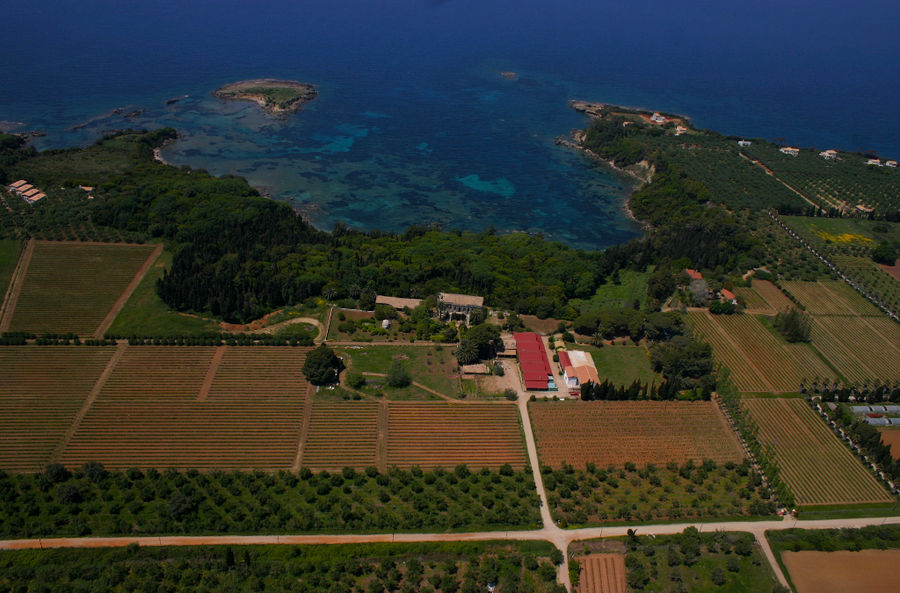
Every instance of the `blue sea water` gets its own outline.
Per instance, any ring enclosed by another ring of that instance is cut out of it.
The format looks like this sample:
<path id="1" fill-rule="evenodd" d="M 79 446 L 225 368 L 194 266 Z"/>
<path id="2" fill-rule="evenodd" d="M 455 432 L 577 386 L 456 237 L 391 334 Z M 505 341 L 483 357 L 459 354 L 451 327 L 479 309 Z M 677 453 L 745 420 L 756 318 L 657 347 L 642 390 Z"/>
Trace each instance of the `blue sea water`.
<path id="1" fill-rule="evenodd" d="M 761 0 L 752 3 L 579 0 L 309 0 L 148 2 L 3 0 L 4 47 L 0 53 L 0 119 L 8 129 L 46 131 L 31 142 L 39 148 L 85 145 L 109 129 L 174 125 L 184 137 L 163 151 L 168 161 L 243 176 L 275 198 L 287 200 L 323 229 L 339 221 L 364 229 L 400 230 L 413 223 L 438 223 L 448 228 L 535 232 L 579 247 L 598 248 L 627 240 L 641 232 L 621 208 L 631 184 L 552 141 L 586 122 L 566 106 L 571 97 L 688 114 L 695 124 L 731 134 L 778 139 L 797 145 L 873 151 L 900 157 L 899 3 L 895 1 Z M 268 118 L 254 104 L 218 101 L 209 93 L 226 82 L 268 75 L 316 83 L 321 94 L 300 113 L 281 119 Z M 119 107 L 145 110 L 133 119 L 112 112 Z M 500 74 L 503 70 L 518 73 L 511 81 Z"/>

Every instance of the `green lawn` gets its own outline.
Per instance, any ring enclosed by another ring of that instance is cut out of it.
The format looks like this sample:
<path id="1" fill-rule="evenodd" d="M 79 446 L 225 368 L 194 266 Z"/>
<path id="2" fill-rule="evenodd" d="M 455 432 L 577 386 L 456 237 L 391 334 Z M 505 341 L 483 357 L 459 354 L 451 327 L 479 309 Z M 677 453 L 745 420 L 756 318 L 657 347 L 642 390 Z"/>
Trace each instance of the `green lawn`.
<path id="1" fill-rule="evenodd" d="M 113 323 L 108 333 L 119 336 L 167 337 L 196 335 L 219 331 L 218 325 L 213 321 L 185 315 L 172 311 L 158 296 L 155 289 L 157 279 L 161 278 L 165 269 L 171 265 L 172 254 L 164 250 L 141 282 Z"/>
<path id="2" fill-rule="evenodd" d="M 594 296 L 589 299 L 575 299 L 570 303 L 583 313 L 612 308 L 631 308 L 637 299 L 642 307 L 646 298 L 646 291 L 648 280 L 653 270 L 652 266 L 645 272 L 639 272 L 626 270 L 620 272 L 619 283 L 609 281 L 598 288 Z"/>
<path id="3" fill-rule="evenodd" d="M 460 391 L 460 382 L 456 376 L 457 366 L 452 347 L 434 346 L 367 346 L 359 348 L 340 348 L 341 353 L 350 358 L 344 361 L 354 370 L 360 372 L 387 373 L 394 360 L 399 360 L 407 370 L 412 380 L 450 397 L 457 397 Z M 435 396 L 413 386 L 402 388 L 392 388 L 385 385 L 381 390 L 389 399 L 421 399 L 427 395 L 430 400 Z M 372 378 L 376 381 L 384 380 Z"/>
<path id="4" fill-rule="evenodd" d="M 579 345 L 578 349 L 590 352 L 593 358 L 601 381 L 608 378 L 613 384 L 628 386 L 635 380 L 639 380 L 645 383 L 662 383 L 662 377 L 651 369 L 647 350 L 640 346 L 608 346 L 601 348 Z"/>
<path id="5" fill-rule="evenodd" d="M 0 239 L 0 301 L 2 301 L 16 266 L 21 249 L 21 242 L 14 239 Z"/>

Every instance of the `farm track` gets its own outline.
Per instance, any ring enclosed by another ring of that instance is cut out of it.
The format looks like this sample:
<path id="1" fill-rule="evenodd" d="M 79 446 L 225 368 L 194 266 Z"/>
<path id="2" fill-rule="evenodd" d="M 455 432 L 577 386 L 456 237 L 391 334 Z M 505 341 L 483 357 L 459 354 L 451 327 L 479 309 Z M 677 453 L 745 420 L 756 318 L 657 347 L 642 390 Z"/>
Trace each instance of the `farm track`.
<path id="1" fill-rule="evenodd" d="M 94 337 L 99 339 L 103 337 L 109 329 L 116 318 L 139 285 L 149 270 L 159 257 L 163 250 L 163 245 L 159 243 L 141 267 L 135 274 L 131 281 L 116 301 L 98 328 L 94 333 Z"/>
<path id="2" fill-rule="evenodd" d="M 35 248 L 35 241 L 33 238 L 27 240 L 25 247 L 21 253 L 9 285 L 6 289 L 3 301 L 0 304 L 0 334 L 9 331 L 11 323 L 22 288 Z"/>
<path id="3" fill-rule="evenodd" d="M 121 296 L 157 246 L 130 244 L 110 244 L 83 242 L 63 242 L 35 241 L 33 251 L 14 310 L 10 311 L 9 331 L 23 331 L 37 333 L 71 333 L 93 337 Z"/>
<path id="4" fill-rule="evenodd" d="M 40 471 L 66 437 L 67 432 L 114 353 L 115 349 L 110 347 L 72 346 L 39 347 L 23 346 L 5 346 L 0 349 L 0 455 L 0 468 L 10 471 Z"/>
<path id="5" fill-rule="evenodd" d="M 185 347 L 123 346 L 126 350 L 61 455 L 61 462 L 73 465 L 96 459 L 113 468 L 141 467 L 290 469 L 298 451 L 307 386 L 301 371 L 307 348 L 239 347 Z M 197 401 L 207 383 L 209 388 L 206 398 Z"/>
<path id="6" fill-rule="evenodd" d="M 802 399 L 748 399 L 743 402 L 759 426 L 761 443 L 773 446 L 784 480 L 796 495 L 800 504 L 839 504 L 881 502 L 888 502 L 892 499 L 873 477 Z"/>

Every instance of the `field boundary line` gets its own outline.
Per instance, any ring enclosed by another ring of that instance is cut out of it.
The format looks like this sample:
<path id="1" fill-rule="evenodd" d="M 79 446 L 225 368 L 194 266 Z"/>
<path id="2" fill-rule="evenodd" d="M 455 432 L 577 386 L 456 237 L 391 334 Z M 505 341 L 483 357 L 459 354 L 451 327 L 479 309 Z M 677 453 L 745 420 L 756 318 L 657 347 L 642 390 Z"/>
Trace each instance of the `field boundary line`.
<path id="1" fill-rule="evenodd" d="M 163 251 L 163 244 L 159 243 L 154 249 L 132 279 L 128 285 L 118 298 L 97 329 L 94 333 L 94 337 L 99 339 L 103 337 L 134 292 Z"/>
<path id="2" fill-rule="evenodd" d="M 33 238 L 29 238 L 21 253 L 9 285 L 7 288 L 0 310 L 0 333 L 9 331 L 11 323 L 15 310 L 35 248 L 36 242 Z"/>
<path id="3" fill-rule="evenodd" d="M 387 401 L 383 400 L 378 402 L 378 410 L 376 418 L 376 466 L 380 473 L 387 471 L 388 448 L 387 444 L 388 438 L 389 414 L 389 405 Z"/>
<path id="4" fill-rule="evenodd" d="M 763 383 L 767 386 L 769 391 L 773 393 L 782 393 L 778 390 L 776 390 L 747 354 L 729 334 L 717 322 L 707 310 L 704 314 L 710 321 L 715 326 L 716 330 L 728 340 L 737 352 L 741 354 L 748 365 L 757 375 Z"/>
<path id="5" fill-rule="evenodd" d="M 227 346 L 217 346 L 205 375 L 204 379 L 201 385 L 195 401 L 201 402 L 206 400 L 208 396 L 225 354 Z"/>
<path id="6" fill-rule="evenodd" d="M 79 410 L 75 416 L 57 448 L 51 453 L 50 460 L 52 462 L 58 460 L 63 453 L 68 447 L 71 441 L 87 414 L 94 404 L 103 388 L 127 350 L 129 345 L 125 342 L 121 342 L 117 344 L 116 349 Z"/>
<path id="7" fill-rule="evenodd" d="M 292 465 L 292 472 L 296 473 L 300 471 L 304 451 L 310 428 L 313 408 L 313 399 L 314 387 L 310 384 L 307 391 L 307 395 L 304 402 L 304 406 L 296 455 Z"/>
<path id="8" fill-rule="evenodd" d="M 844 345 L 843 341 L 836 336 L 826 327 L 824 323 L 820 323 L 816 316 L 812 315 L 813 322 L 823 331 L 831 337 L 840 348 L 849 355 L 850 358 L 858 362 L 861 368 L 874 377 L 880 376 L 869 367 L 853 352 Z"/>

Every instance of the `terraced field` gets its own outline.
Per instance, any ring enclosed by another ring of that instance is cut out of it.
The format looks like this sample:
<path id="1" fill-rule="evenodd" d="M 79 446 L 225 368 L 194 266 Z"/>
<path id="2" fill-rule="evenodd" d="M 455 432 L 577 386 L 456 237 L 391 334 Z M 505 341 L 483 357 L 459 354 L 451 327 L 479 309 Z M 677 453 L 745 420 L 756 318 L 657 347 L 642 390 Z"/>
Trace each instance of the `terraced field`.
<path id="1" fill-rule="evenodd" d="M 832 432 L 824 421 L 816 415 L 804 399 L 773 399 L 761 398 L 744 400 L 745 404 L 759 426 L 759 440 L 765 446 L 772 446 L 781 471 L 781 477 L 791 489 L 800 504 L 844 504 L 878 502 L 887 502 L 892 500 L 888 493 L 862 465 L 849 450 Z"/>
<path id="2" fill-rule="evenodd" d="M 346 466 L 360 469 L 377 465 L 377 447 L 379 402 L 314 402 L 307 438 L 303 448 L 302 465 L 315 471 L 322 470 L 339 470 Z"/>
<path id="3" fill-rule="evenodd" d="M 280 360 L 296 367 L 303 351 L 290 348 L 240 347 L 223 349 L 218 367 L 214 366 L 217 348 L 130 346 L 115 368 L 62 454 L 61 462 L 72 465 L 95 459 L 112 468 L 132 467 L 225 468 L 291 469 L 297 452 L 307 386 L 289 373 L 279 377 L 276 370 Z M 253 369 L 271 378 L 265 382 L 252 374 Z M 203 385 L 212 379 L 208 397 L 203 397 Z M 243 379 L 236 375 L 242 372 L 252 373 Z"/>
<path id="4" fill-rule="evenodd" d="M 640 401 L 601 401 L 593 402 L 567 401 L 561 402 L 539 401 L 528 403 L 541 465 L 559 468 L 565 463 L 581 469 L 589 462 L 604 468 L 609 465 L 623 466 L 627 461 L 643 466 L 649 463 L 660 464 L 709 459 L 721 464 L 729 461 L 740 462 L 744 457 L 738 440 L 714 402 Z"/>
<path id="5" fill-rule="evenodd" d="M 61 346 L 56 347 L 0 346 L 0 468 L 9 471 L 38 471 L 51 460 L 52 453 L 62 443 L 67 431 L 114 352 L 113 347 Z"/>
<path id="6" fill-rule="evenodd" d="M 155 249 L 155 245 L 111 244 L 37 241 L 10 323 L 10 331 L 27 331 L 37 333 L 75 333 L 81 335 L 92 335 L 100 326 L 114 305 Z"/>
<path id="7" fill-rule="evenodd" d="M 436 467 L 451 468 L 463 462 L 470 467 L 484 467 L 495 468 L 508 463 L 517 468 L 525 467 L 527 459 L 517 406 L 509 404 L 463 404 L 418 402 L 391 402 L 388 415 L 387 466 L 432 468 Z"/>

